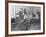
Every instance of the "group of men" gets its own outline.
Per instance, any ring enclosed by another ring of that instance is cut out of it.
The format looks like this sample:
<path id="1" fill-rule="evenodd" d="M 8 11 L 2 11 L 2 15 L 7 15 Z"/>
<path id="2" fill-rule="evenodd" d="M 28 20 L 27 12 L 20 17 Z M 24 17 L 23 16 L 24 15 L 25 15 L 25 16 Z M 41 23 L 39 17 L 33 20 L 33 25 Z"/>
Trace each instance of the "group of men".
<path id="1" fill-rule="evenodd" d="M 16 31 L 21 30 L 23 31 L 24 30 L 30 30 L 30 28 L 31 24 L 34 24 L 33 20 L 34 22 L 33 18 L 31 18 L 27 16 L 27 12 L 25 8 L 23 11 L 22 7 L 18 13 L 17 12 L 17 17 L 15 19 L 13 24 L 12 22 L 12 26 L 13 30 L 18 30 Z M 32 14 L 32 17 L 35 17 L 37 15 Z"/>

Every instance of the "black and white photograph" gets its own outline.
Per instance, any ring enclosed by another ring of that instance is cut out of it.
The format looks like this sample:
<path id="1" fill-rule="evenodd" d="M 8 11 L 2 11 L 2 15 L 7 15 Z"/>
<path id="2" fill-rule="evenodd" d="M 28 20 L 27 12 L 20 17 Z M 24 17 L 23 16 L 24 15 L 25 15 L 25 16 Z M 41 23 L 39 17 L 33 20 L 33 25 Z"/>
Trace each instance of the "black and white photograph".
<path id="1" fill-rule="evenodd" d="M 41 13 L 40 7 L 28 6 L 19 6 L 15 5 L 14 7 L 12 4 L 11 9 L 11 31 L 22 31 L 35 30 L 40 30 L 40 11 Z"/>
<path id="2" fill-rule="evenodd" d="M 24 3 L 26 4 L 22 3 L 8 3 L 8 28 L 9 34 L 18 34 L 31 33 L 36 33 L 43 32 L 43 16 L 42 18 L 43 14 L 43 5 L 42 4 L 38 5 L 40 4 L 28 4 Z"/>

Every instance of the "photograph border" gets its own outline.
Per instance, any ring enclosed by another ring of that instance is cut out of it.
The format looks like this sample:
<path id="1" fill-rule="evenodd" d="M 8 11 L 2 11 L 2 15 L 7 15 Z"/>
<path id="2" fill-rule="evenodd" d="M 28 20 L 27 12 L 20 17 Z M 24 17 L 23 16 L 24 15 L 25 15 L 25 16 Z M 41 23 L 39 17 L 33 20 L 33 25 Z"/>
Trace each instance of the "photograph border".
<path id="1" fill-rule="evenodd" d="M 18 36 L 29 35 L 34 35 L 45 34 L 45 3 L 43 2 L 33 2 L 21 1 L 5 1 L 5 36 Z M 32 33 L 20 34 L 8 34 L 8 3 L 21 3 L 32 4 L 42 4 L 43 6 L 43 32 L 39 33 Z"/>

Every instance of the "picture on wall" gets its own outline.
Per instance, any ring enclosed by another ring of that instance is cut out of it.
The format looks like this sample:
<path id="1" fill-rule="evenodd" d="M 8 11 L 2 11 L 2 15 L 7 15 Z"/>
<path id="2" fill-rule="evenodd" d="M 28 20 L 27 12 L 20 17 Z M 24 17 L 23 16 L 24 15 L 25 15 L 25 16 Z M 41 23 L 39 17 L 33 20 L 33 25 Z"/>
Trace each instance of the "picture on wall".
<path id="1" fill-rule="evenodd" d="M 7 5 L 8 9 L 7 8 L 8 12 L 8 35 L 25 35 L 30 34 L 28 35 L 33 34 L 43 34 L 44 32 L 44 16 L 43 18 L 44 14 L 44 3 L 39 3 L 41 4 L 37 3 L 33 2 L 34 3 L 30 2 L 21 2 L 13 1 L 15 2 L 10 1 L 9 3 L 8 1 L 8 7 Z"/>

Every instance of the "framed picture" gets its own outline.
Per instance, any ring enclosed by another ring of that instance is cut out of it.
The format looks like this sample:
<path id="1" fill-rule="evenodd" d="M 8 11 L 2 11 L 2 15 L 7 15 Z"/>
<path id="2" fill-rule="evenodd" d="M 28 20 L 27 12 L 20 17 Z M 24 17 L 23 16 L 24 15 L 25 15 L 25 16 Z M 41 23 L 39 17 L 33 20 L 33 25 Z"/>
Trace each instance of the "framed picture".
<path id="1" fill-rule="evenodd" d="M 6 9 L 5 12 L 5 19 L 6 17 L 5 22 L 5 31 L 6 35 L 11 36 L 16 36 L 27 35 L 31 35 L 44 34 L 45 32 L 45 4 L 42 2 L 28 2 L 20 1 L 22 2 L 18 1 L 7 1 L 5 5 L 6 5 L 5 8 Z"/>

